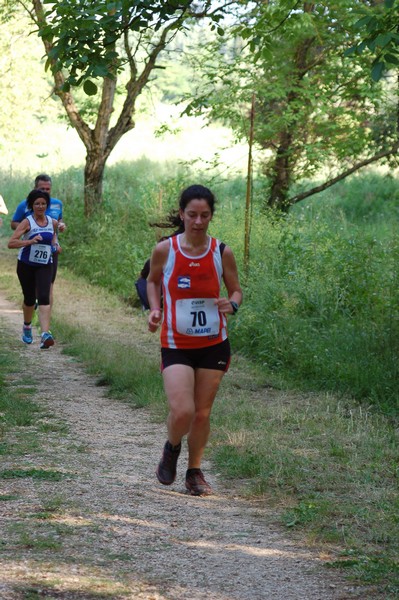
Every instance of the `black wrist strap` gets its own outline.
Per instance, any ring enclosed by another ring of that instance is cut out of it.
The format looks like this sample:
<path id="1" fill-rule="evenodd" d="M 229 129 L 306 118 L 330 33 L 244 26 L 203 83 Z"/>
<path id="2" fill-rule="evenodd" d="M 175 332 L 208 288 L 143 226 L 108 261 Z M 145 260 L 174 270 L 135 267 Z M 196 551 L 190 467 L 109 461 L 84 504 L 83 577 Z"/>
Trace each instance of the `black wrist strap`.
<path id="1" fill-rule="evenodd" d="M 232 301 L 230 301 L 230 303 L 233 309 L 233 314 L 236 314 L 239 308 L 238 304 L 236 302 Z"/>

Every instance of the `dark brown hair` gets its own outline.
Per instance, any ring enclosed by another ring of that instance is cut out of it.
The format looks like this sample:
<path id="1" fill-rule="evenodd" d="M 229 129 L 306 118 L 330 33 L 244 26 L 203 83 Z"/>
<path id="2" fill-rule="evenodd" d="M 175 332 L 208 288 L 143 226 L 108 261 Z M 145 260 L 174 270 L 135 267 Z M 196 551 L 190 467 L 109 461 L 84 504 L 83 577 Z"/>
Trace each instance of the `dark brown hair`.
<path id="1" fill-rule="evenodd" d="M 48 208 L 50 204 L 50 196 L 47 192 L 36 189 L 33 189 L 28 195 L 26 200 L 27 206 L 30 210 L 33 210 L 33 202 L 39 198 L 43 198 L 46 202 Z"/>

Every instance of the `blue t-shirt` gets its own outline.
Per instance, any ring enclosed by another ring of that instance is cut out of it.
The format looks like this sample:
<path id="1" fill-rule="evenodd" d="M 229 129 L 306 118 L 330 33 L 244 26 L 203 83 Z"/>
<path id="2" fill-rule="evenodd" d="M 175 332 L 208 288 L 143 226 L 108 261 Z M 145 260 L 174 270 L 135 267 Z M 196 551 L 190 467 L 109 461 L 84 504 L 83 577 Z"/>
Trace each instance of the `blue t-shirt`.
<path id="1" fill-rule="evenodd" d="M 63 205 L 61 200 L 54 198 L 50 198 L 50 204 L 46 211 L 46 215 L 58 221 L 62 219 L 62 215 Z M 15 211 L 13 216 L 12 221 L 22 222 L 22 220 L 33 213 L 33 211 L 27 208 L 26 199 L 19 203 Z"/>

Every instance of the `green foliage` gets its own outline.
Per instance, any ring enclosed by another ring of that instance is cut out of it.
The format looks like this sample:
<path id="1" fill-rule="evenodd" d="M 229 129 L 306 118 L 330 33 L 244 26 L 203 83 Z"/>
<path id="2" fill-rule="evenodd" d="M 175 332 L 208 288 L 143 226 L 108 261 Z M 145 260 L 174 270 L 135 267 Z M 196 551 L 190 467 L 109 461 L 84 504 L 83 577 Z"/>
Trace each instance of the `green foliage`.
<path id="1" fill-rule="evenodd" d="M 254 200 L 251 253 L 251 276 L 247 282 L 242 278 L 245 290 L 245 301 L 236 318 L 230 321 L 230 330 L 234 348 L 264 365 L 273 377 L 289 379 L 295 385 L 344 393 L 376 404 L 390 414 L 397 412 L 397 361 L 399 332 L 397 270 L 395 266 L 399 260 L 399 242 L 396 231 L 399 218 L 398 203 L 399 191 L 395 179 L 370 176 L 366 178 L 356 178 L 325 193 L 315 202 L 300 203 L 287 218 L 278 218 L 272 213 L 266 215 L 259 210 L 262 188 L 258 189 Z M 187 172 L 177 170 L 162 174 L 151 162 L 142 160 L 132 166 L 111 167 L 107 170 L 105 200 L 98 214 L 89 221 L 84 220 L 78 195 L 68 198 L 64 208 L 68 229 L 63 238 L 62 264 L 69 266 L 92 282 L 106 287 L 130 302 L 135 303 L 134 281 L 152 250 L 157 234 L 147 223 L 157 221 L 176 205 L 176 200 L 185 182 L 194 180 Z M 243 203 L 246 182 L 242 179 L 212 185 L 219 199 L 211 231 L 232 246 L 241 271 L 243 252 Z"/>
<path id="2" fill-rule="evenodd" d="M 376 583 L 388 590 L 396 589 L 395 562 L 398 555 L 397 483 L 397 437 L 394 426 L 386 419 L 349 400 L 340 401 L 330 395 L 285 393 L 271 388 L 265 389 L 247 373 L 253 392 L 250 403 L 245 386 L 236 371 L 230 383 L 231 388 L 223 393 L 213 409 L 212 457 L 225 478 L 240 478 L 246 492 L 261 494 L 267 503 L 281 509 L 281 521 L 288 529 L 306 533 L 316 543 L 323 542 L 345 550 L 336 566 L 348 567 L 357 579 L 369 583 Z"/>
<path id="3" fill-rule="evenodd" d="M 0 151 L 3 163 L 8 166 L 10 174 L 16 173 L 22 165 L 21 158 L 25 154 L 27 142 L 33 140 L 32 154 L 44 158 L 49 152 L 49 135 L 48 126 L 55 123 L 60 112 L 60 107 L 51 95 L 52 84 L 44 74 L 43 47 L 37 36 L 26 35 L 31 25 L 26 15 L 16 7 L 8 13 L 11 23 L 0 23 L 1 86 L 0 91 L 0 100 L 2 108 L 0 115 Z M 2 187 L 1 193 L 6 198 Z"/>
<path id="4" fill-rule="evenodd" d="M 76 273 L 84 276 L 92 283 L 103 286 L 130 301 L 135 294 L 133 285 L 145 262 L 149 257 L 156 240 L 157 231 L 149 227 L 149 223 L 156 222 L 162 206 L 162 216 L 175 205 L 175 199 L 178 194 L 184 171 L 176 165 L 167 165 L 160 168 L 147 159 L 137 161 L 133 166 L 121 163 L 108 169 L 104 191 L 104 200 L 99 209 L 90 220 L 84 218 L 81 197 L 78 189 L 67 197 L 65 204 L 65 220 L 68 224 L 68 228 L 61 240 L 63 251 L 63 264 L 72 267 Z"/>
<path id="5" fill-rule="evenodd" d="M 1 350 L 0 353 L 0 434 L 13 427 L 29 427 L 37 423 L 43 412 L 38 405 L 30 401 L 30 397 L 34 391 L 34 388 L 24 385 L 25 382 L 21 379 L 21 387 L 10 385 L 5 378 L 11 368 L 17 368 L 17 363 L 10 351 L 6 349 L 9 343 L 9 339 L 4 333 L 0 333 Z M 0 448 L 0 454 L 8 453 L 9 445 L 4 442 Z"/>
<path id="6" fill-rule="evenodd" d="M 68 92 L 71 86 L 78 86 L 83 82 L 84 91 L 89 95 L 95 95 L 98 87 L 93 80 L 106 77 L 113 78 L 122 71 L 127 60 L 123 50 L 129 33 L 144 37 L 150 33 L 162 32 L 163 27 L 175 32 L 183 29 L 186 21 L 192 17 L 196 9 L 192 0 L 175 0 L 171 2 L 140 0 L 133 3 L 129 0 L 120 0 L 110 3 L 104 0 L 99 0 L 88 3 L 84 0 L 77 0 L 72 3 L 68 0 L 44 1 L 44 5 L 51 5 L 41 14 L 37 12 L 39 23 L 39 35 L 50 47 L 46 68 L 51 68 L 54 73 L 64 70 L 67 74 L 63 89 Z M 216 28 L 220 36 L 225 31 L 219 24 L 221 7 L 208 12 L 212 30 Z M 202 18 L 207 16 L 207 8 L 199 13 Z"/>
<path id="7" fill-rule="evenodd" d="M 148 256 L 143 255 L 143 249 L 139 248 L 136 242 L 146 225 L 145 214 L 138 206 L 108 204 L 106 200 L 90 221 L 80 218 L 80 227 L 75 219 L 79 215 L 79 211 L 75 212 L 70 222 L 72 229 L 70 234 L 66 236 L 63 245 L 65 259 L 64 263 L 71 267 L 76 259 L 76 253 L 79 253 L 79 266 L 75 269 L 78 273 L 87 277 L 91 282 L 105 286 L 126 298 L 131 293 L 134 274 L 134 266 L 143 264 Z M 84 246 L 77 247 L 77 243 L 80 238 L 85 240 Z M 68 212 L 77 207 L 72 204 Z M 115 238 L 116 230 L 118 237 L 117 244 Z"/>
<path id="8" fill-rule="evenodd" d="M 65 473 L 57 471 L 46 470 L 42 469 L 30 468 L 32 469 L 8 469 L 0 471 L 0 479 L 12 479 L 29 478 L 42 480 L 49 481 L 60 481 L 64 476 L 65 478 Z"/>
<path id="9" fill-rule="evenodd" d="M 343 198 L 334 199 L 331 193 L 319 199 L 316 212 L 311 204 L 305 205 L 288 217 L 278 222 L 258 213 L 253 226 L 253 248 L 257 250 L 251 264 L 251 277 L 257 284 L 248 286 L 243 307 L 233 324 L 234 345 L 246 354 L 255 357 L 276 374 L 287 373 L 299 385 L 345 393 L 360 399 L 377 402 L 386 412 L 398 412 L 398 371 L 396 358 L 399 350 L 399 305 L 396 264 L 399 260 L 399 240 L 396 232 L 399 217 L 396 200 L 374 196 L 373 207 L 364 208 L 365 200 L 357 178 L 339 188 Z M 362 187 L 372 195 L 378 180 L 371 178 L 363 182 Z M 379 214 L 380 226 L 375 223 L 375 214 Z"/>
<path id="10" fill-rule="evenodd" d="M 149 357 L 134 352 L 131 347 L 125 344 L 119 339 L 112 340 L 112 334 L 102 338 L 98 335 L 91 337 L 86 330 L 63 322 L 56 321 L 57 330 L 62 337 L 68 341 L 66 351 L 70 356 L 76 356 L 83 361 L 88 371 L 98 377 L 97 385 L 108 387 L 108 391 L 111 396 L 124 398 L 129 397 L 129 402 L 136 407 L 142 407 L 151 404 L 160 405 L 162 401 L 162 382 L 157 364 Z M 106 303 L 106 296 L 97 298 Z"/>
<path id="11" fill-rule="evenodd" d="M 388 133 L 387 122 L 392 123 L 391 108 L 382 86 L 376 86 L 365 73 L 369 73 L 371 58 L 365 55 L 358 56 L 356 61 L 346 61 L 342 55 L 348 44 L 350 26 L 354 19 L 353 10 L 364 3 L 350 0 L 341 0 L 326 7 L 324 3 L 300 3 L 284 2 L 246 3 L 239 24 L 231 29 L 228 35 L 205 48 L 201 54 L 193 52 L 193 61 L 202 78 L 196 96 L 187 95 L 187 114 L 203 113 L 210 119 L 217 119 L 231 126 L 239 139 L 247 139 L 250 126 L 251 97 L 255 96 L 254 144 L 261 152 L 261 169 L 269 178 L 269 187 L 266 191 L 264 205 L 283 207 L 291 184 L 315 175 L 325 166 L 337 170 L 394 143 L 397 139 Z M 384 135 L 375 135 L 381 128 L 380 118 L 384 124 Z"/>
<path id="12" fill-rule="evenodd" d="M 8 377 L 10 371 L 19 369 L 18 361 L 12 347 L 20 342 L 9 338 L 4 331 L 0 331 L 0 451 L 0 455 L 14 455 L 23 454 L 27 455 L 33 453 L 38 448 L 38 431 L 60 431 L 60 427 L 48 420 L 44 421 L 43 416 L 48 417 L 40 406 L 31 400 L 31 396 L 36 390 L 30 381 L 28 386 L 24 377 L 20 376 L 18 382 L 11 384 Z M 4 479 L 26 477 L 54 480 L 58 476 L 52 471 L 17 469 L 9 469 L 0 472 L 0 478 Z M 18 442 L 12 438 L 8 439 L 7 435 L 9 431 L 18 431 Z"/>
<path id="13" fill-rule="evenodd" d="M 330 189 L 313 200 L 299 203 L 287 217 L 261 211 L 264 190 L 260 182 L 255 181 L 250 254 L 250 276 L 246 281 L 243 271 L 245 181 L 242 177 L 225 181 L 214 173 L 193 173 L 177 165 L 167 164 L 164 169 L 143 158 L 133 164 L 123 164 L 107 168 L 104 201 L 98 214 L 88 221 L 84 218 L 80 192 L 82 183 L 73 170 L 57 178 L 61 196 L 65 201 L 65 217 L 68 227 L 61 240 L 63 251 L 59 264 L 69 267 L 89 280 L 110 290 L 129 303 L 137 305 L 134 283 L 145 261 L 149 257 L 157 237 L 171 231 L 152 229 L 148 223 L 159 222 L 177 203 L 178 194 L 188 184 L 199 181 L 213 188 L 218 199 L 210 232 L 231 246 L 236 256 L 244 289 L 244 303 L 236 317 L 228 321 L 233 348 L 260 364 L 273 381 L 306 389 L 329 390 L 354 397 L 366 405 L 371 403 L 387 414 L 396 415 L 398 410 L 399 297 L 397 266 L 399 262 L 399 239 L 397 234 L 399 217 L 399 188 L 396 178 L 378 175 L 355 177 Z"/>
<path id="14" fill-rule="evenodd" d="M 133 3 L 126 0 L 118 1 L 111 3 L 101 0 L 88 3 L 84 0 L 73 2 L 62 0 L 55 2 L 43 2 L 51 5 L 44 15 L 44 19 L 39 30 L 39 35 L 47 42 L 53 44 L 49 54 L 48 66 L 55 72 L 65 69 L 69 71 L 65 91 L 72 85 L 77 86 L 84 82 L 85 92 L 92 96 L 97 90 L 96 86 L 90 78 L 115 77 L 115 72 L 123 66 L 116 44 L 126 31 L 141 31 L 151 28 L 158 30 L 163 24 L 174 20 L 178 21 L 190 4 L 190 0 L 181 0 L 177 2 L 149 2 L 145 0 Z"/>
<path id="15" fill-rule="evenodd" d="M 370 7 L 364 6 L 357 11 L 363 16 L 355 22 L 353 27 L 356 32 L 360 32 L 363 39 L 345 51 L 345 55 L 350 56 L 359 55 L 365 52 L 374 56 L 371 68 L 371 76 L 374 81 L 379 81 L 391 69 L 397 69 L 399 64 L 399 35 L 398 30 L 399 8 L 399 3 L 395 0 L 384 0 L 384 2 L 372 3 Z"/>
<path id="16" fill-rule="evenodd" d="M 384 583 L 385 594 L 384 596 L 385 600 L 393 600 L 397 597 L 399 590 L 399 572 L 397 560 L 387 557 L 383 552 L 373 555 L 367 554 L 360 548 L 358 549 L 350 549 L 344 552 L 338 560 L 330 562 L 327 566 L 334 568 L 344 569 L 354 577 L 359 580 L 365 583 L 374 585 Z"/>
<path id="17" fill-rule="evenodd" d="M 316 515 L 321 509 L 320 504 L 316 501 L 300 501 L 299 504 L 286 512 L 283 518 L 283 521 L 286 527 L 294 527 L 305 524 L 311 522 L 315 519 Z"/>

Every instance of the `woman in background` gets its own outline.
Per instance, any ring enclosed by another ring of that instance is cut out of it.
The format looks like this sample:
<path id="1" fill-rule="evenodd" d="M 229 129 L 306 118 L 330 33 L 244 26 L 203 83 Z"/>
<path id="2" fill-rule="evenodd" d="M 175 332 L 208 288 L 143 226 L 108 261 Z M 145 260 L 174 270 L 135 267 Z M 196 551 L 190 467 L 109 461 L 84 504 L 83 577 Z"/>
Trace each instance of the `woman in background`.
<path id="1" fill-rule="evenodd" d="M 50 330 L 50 291 L 52 279 L 52 269 L 53 263 L 52 256 L 56 243 L 57 221 L 45 214 L 50 202 L 50 197 L 47 192 L 36 189 L 31 191 L 27 197 L 27 208 L 33 212 L 19 223 L 8 243 L 8 248 L 15 248 L 20 249 L 18 256 L 17 271 L 23 294 L 23 313 L 24 321 L 22 333 L 22 341 L 27 344 L 31 344 L 33 340 L 32 331 L 32 321 L 36 300 L 38 301 L 41 336 L 40 349 L 47 349 L 55 343 Z"/>

